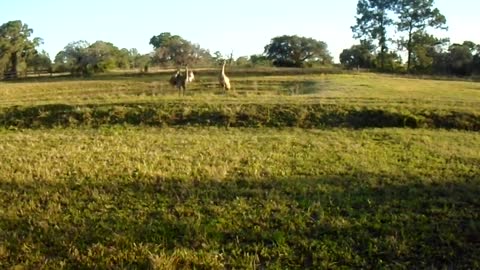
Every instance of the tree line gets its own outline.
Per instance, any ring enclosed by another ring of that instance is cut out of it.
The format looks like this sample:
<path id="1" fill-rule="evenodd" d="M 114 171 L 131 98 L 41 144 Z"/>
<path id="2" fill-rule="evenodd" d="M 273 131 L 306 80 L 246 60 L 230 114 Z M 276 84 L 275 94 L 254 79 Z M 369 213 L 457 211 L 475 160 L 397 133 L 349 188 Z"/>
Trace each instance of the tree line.
<path id="1" fill-rule="evenodd" d="M 381 71 L 414 73 L 419 74 L 434 74 L 464 76 L 475 74 L 480 74 L 480 45 L 470 41 L 451 44 L 448 38 L 436 37 L 428 32 L 434 29 L 447 30 L 446 19 L 439 9 L 434 7 L 434 0 L 359 0 L 357 5 L 356 24 L 351 27 L 355 38 L 359 40 L 359 44 L 344 50 L 340 55 L 340 63 L 349 68 L 358 68 L 373 69 Z M 401 53 L 406 53 L 406 59 L 402 62 Z M 391 34 L 396 33 L 398 37 Z"/>
<path id="2" fill-rule="evenodd" d="M 300 67 L 307 65 L 332 63 L 332 58 L 329 53 L 325 42 L 310 38 L 295 36 L 284 36 L 273 38 L 271 43 L 265 46 L 265 54 L 252 55 L 248 57 L 240 57 L 234 60 L 231 56 L 224 56 L 218 51 L 212 54 L 207 50 L 179 36 L 166 32 L 152 37 L 148 43 L 154 48 L 151 53 L 141 54 L 135 49 L 118 48 L 114 44 L 104 41 L 97 41 L 91 44 L 82 40 L 69 43 L 51 60 L 47 52 L 35 49 L 44 41 L 39 37 L 32 38 L 33 29 L 18 20 L 8 22 L 0 26 L 0 76 L 7 78 L 14 78 L 24 75 L 28 72 L 38 73 L 43 72 L 68 72 L 74 75 L 88 75 L 114 69 L 139 69 L 144 72 L 148 71 L 149 66 L 175 66 L 194 65 L 211 66 L 222 62 L 228 59 L 230 63 L 243 66 L 271 65 L 280 66 Z"/>
<path id="3" fill-rule="evenodd" d="M 264 48 L 264 53 L 233 59 L 232 55 L 226 57 L 217 51 L 213 53 L 179 36 L 166 32 L 153 36 L 149 41 L 153 51 L 142 55 L 135 49 L 119 48 L 110 42 L 98 41 L 91 43 L 84 41 L 71 42 L 55 55 L 53 61 L 45 51 L 38 51 L 37 47 L 44 41 L 40 38 L 32 36 L 33 30 L 21 20 L 7 22 L 0 26 L 0 78 L 14 78 L 24 75 L 28 72 L 39 73 L 68 72 L 74 75 L 88 75 L 114 69 L 137 69 L 147 73 L 149 66 L 177 66 L 192 65 L 211 66 L 222 62 L 227 58 L 231 64 L 243 66 L 307 67 L 332 64 L 332 57 L 325 42 L 311 38 L 294 35 L 275 36 Z M 428 32 L 433 29 L 447 29 L 445 16 L 434 6 L 434 0 L 359 0 L 357 5 L 356 24 L 351 27 L 353 35 L 360 43 L 343 50 L 339 57 L 341 63 L 345 68 L 368 69 L 385 72 L 398 72 L 468 76 L 474 74 L 480 74 L 480 45 L 470 41 L 466 41 L 460 44 L 451 44 L 447 38 L 436 37 Z M 392 36 L 393 32 L 401 34 L 397 37 Z M 406 55 L 406 60 L 402 59 L 402 54 Z"/>

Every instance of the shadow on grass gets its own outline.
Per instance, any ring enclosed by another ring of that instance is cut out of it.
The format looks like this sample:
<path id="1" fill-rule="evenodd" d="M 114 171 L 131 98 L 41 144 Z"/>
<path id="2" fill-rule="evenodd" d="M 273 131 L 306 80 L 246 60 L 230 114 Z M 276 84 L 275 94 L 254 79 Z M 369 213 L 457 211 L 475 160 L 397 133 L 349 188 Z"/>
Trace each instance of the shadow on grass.
<path id="1" fill-rule="evenodd" d="M 219 269 L 224 268 L 301 268 L 308 269 L 331 268 L 436 268 L 471 269 L 480 267 L 480 198 L 480 179 L 444 179 L 430 180 L 411 177 L 408 183 L 395 183 L 396 177 L 360 173 L 354 176 L 325 176 L 313 178 L 267 179 L 235 179 L 226 181 L 170 179 L 136 176 L 121 176 L 108 182 L 99 183 L 92 180 L 73 180 L 58 184 L 40 182 L 30 183 L 0 183 L 1 216 L 0 221 L 0 266 L 7 267 L 23 264 L 29 267 L 60 266 L 87 268 L 156 268 L 159 263 L 167 261 L 175 268 Z"/>
<path id="2" fill-rule="evenodd" d="M 239 127 L 280 127 L 325 128 L 338 127 L 345 128 L 398 127 L 421 128 L 442 128 L 475 131 L 480 131 L 480 115 L 473 112 L 441 111 L 422 111 L 408 110 L 398 111 L 394 109 L 371 107 L 356 107 L 347 105 L 313 104 L 300 105 L 292 104 L 219 104 L 178 102 L 148 103 L 126 103 L 77 105 L 55 104 L 24 107 L 16 106 L 0 110 L 0 126 L 22 128 L 45 128 L 60 127 L 97 126 L 121 124 L 155 126 L 216 126 Z"/>

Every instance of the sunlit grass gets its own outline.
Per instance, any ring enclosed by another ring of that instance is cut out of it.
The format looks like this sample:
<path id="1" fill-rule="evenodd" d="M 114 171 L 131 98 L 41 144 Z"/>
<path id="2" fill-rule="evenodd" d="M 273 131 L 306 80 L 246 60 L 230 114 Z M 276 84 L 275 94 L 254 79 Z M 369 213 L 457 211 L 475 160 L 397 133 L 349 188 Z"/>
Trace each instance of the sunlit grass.
<path id="1" fill-rule="evenodd" d="M 107 74 L 85 79 L 58 77 L 0 83 L 0 269 L 335 269 L 417 269 L 480 269 L 480 134 L 480 83 L 471 82 L 426 80 L 365 73 L 319 74 L 297 69 L 269 70 L 229 70 L 235 91 L 225 94 L 218 88 L 215 71 L 201 70 L 184 97 L 167 84 L 169 73 L 138 75 Z"/>
<path id="2" fill-rule="evenodd" d="M 423 80 L 403 78 L 372 74 L 339 74 L 317 75 L 272 76 L 252 76 L 232 77 L 235 93 L 225 95 L 218 87 L 215 76 L 208 75 L 204 77 L 199 73 L 196 83 L 192 83 L 186 96 L 180 97 L 175 90 L 167 84 L 168 77 L 164 76 L 129 79 L 89 80 L 70 80 L 55 82 L 0 83 L 0 107 L 19 105 L 25 106 L 57 103 L 79 105 L 84 104 L 158 102 L 181 100 L 195 102 L 276 103 L 294 102 L 348 104 L 370 105 L 375 104 L 395 106 L 406 106 L 446 108 L 453 108 L 457 110 L 463 110 L 480 106 L 480 83 L 466 82 Z"/>
<path id="3" fill-rule="evenodd" d="M 355 174 L 359 172 L 405 176 L 426 176 L 430 178 L 445 178 L 458 175 L 462 172 L 472 175 L 479 172 L 474 162 L 480 157 L 480 135 L 460 132 L 395 130 L 352 131 L 348 130 L 322 131 L 295 129 L 278 130 L 274 129 L 245 129 L 199 128 L 167 129 L 141 128 L 128 129 L 120 128 L 63 130 L 64 129 L 15 132 L 4 131 L 1 136 L 2 181 L 65 181 L 75 177 L 104 181 L 116 177 L 136 177 L 137 175 L 185 179 L 211 179 L 224 180 L 238 177 L 257 178 Z M 455 162 L 449 163 L 455 154 L 472 161 L 464 168 Z"/>
<path id="4" fill-rule="evenodd" d="M 55 268 L 185 268 L 219 269 L 228 268 L 297 268 L 378 267 L 423 268 L 434 267 L 473 268 L 479 267 L 477 242 L 479 238 L 480 136 L 475 133 L 434 130 L 379 129 L 354 131 L 350 130 L 254 129 L 196 128 L 170 129 L 116 127 L 99 129 L 61 129 L 10 131 L 4 130 L 0 133 L 0 217 L 0 267 Z"/>

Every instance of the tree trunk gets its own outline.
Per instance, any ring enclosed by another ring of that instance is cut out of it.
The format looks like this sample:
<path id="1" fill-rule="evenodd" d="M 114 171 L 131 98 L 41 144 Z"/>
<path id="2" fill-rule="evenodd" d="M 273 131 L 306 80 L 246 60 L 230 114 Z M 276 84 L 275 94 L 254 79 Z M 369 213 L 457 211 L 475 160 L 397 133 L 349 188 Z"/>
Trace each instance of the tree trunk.
<path id="1" fill-rule="evenodd" d="M 381 47 L 380 62 L 381 60 L 381 70 L 384 71 L 385 69 L 385 61 L 386 47 L 387 46 L 383 45 Z"/>
<path id="2" fill-rule="evenodd" d="M 411 64 L 412 44 L 412 33 L 413 27 L 411 22 L 410 21 L 409 31 L 409 35 L 407 45 L 408 56 L 407 65 L 407 73 L 410 73 Z"/>
<path id="3" fill-rule="evenodd" d="M 380 66 L 382 71 L 384 71 L 385 67 L 385 53 L 387 49 L 386 46 L 386 31 L 384 25 L 384 18 L 385 14 L 383 13 L 382 13 L 382 19 L 380 24 L 381 26 L 381 35 L 379 44 L 381 49 L 380 56 Z"/>
<path id="4" fill-rule="evenodd" d="M 18 57 L 17 52 L 13 52 L 11 55 L 11 67 L 9 72 L 7 78 L 14 79 L 16 79 L 18 76 L 17 66 L 18 64 Z"/>

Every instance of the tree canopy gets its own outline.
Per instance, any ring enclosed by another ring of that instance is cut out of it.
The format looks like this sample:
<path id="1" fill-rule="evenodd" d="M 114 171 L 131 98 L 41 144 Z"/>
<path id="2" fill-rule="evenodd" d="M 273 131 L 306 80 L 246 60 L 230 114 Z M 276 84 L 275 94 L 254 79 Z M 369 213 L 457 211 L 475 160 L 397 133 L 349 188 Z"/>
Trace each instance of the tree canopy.
<path id="1" fill-rule="evenodd" d="M 380 57 L 380 69 L 385 69 L 385 60 L 388 49 L 387 40 L 388 42 L 387 33 L 388 27 L 393 24 L 393 20 L 389 16 L 389 11 L 393 11 L 395 4 L 395 0 L 359 0 L 357 4 L 357 9 L 356 24 L 351 27 L 355 38 L 366 39 L 372 41 L 376 40 L 380 49 L 379 55 Z"/>
<path id="2" fill-rule="evenodd" d="M 228 59 L 230 64 L 247 67 L 259 66 L 296 67 L 307 67 L 333 63 L 326 42 L 296 35 L 285 35 L 273 37 L 263 49 L 263 53 L 233 58 L 233 51 L 228 57 L 217 51 L 213 55 L 201 46 L 170 32 L 163 32 L 150 38 L 149 43 L 154 49 L 148 53 L 142 55 L 135 49 L 120 48 L 109 42 L 100 40 L 93 43 L 85 41 L 77 41 L 67 44 L 64 49 L 57 53 L 53 65 L 49 55 L 44 51 L 38 53 L 37 48 L 43 41 L 39 37 L 32 38 L 33 30 L 19 20 L 6 22 L 0 26 L 0 78 L 15 78 L 22 75 L 26 76 L 27 72 L 69 72 L 75 75 L 86 75 L 116 69 L 139 69 L 146 72 L 149 66 L 155 64 L 161 66 L 179 66 L 192 65 L 214 66 Z M 451 74 L 461 76 L 469 76 L 473 74 L 480 74 L 480 46 L 472 41 L 451 44 L 448 38 L 434 36 L 429 32 L 433 29 L 446 29 L 446 18 L 435 5 L 435 0 L 358 0 L 356 8 L 355 23 L 351 28 L 353 36 L 361 42 L 343 50 L 339 56 L 340 63 L 347 68 L 369 68 L 384 72 L 406 72 L 424 74 Z M 406 56 L 406 62 L 401 58 Z"/>
<path id="3" fill-rule="evenodd" d="M 340 63 L 350 68 L 372 68 L 374 61 L 374 54 L 373 56 L 374 46 L 368 41 L 362 39 L 361 44 L 357 45 L 353 45 L 350 49 L 344 49 L 340 55 Z"/>
<path id="4" fill-rule="evenodd" d="M 172 64 L 177 65 L 186 65 L 197 64 L 201 62 L 207 62 L 213 60 L 208 50 L 202 49 L 198 44 L 194 44 L 177 35 L 173 35 L 167 31 L 156 36 L 154 36 L 150 39 L 150 43 L 154 48 L 153 62 L 162 65 Z"/>
<path id="5" fill-rule="evenodd" d="M 474 62 L 475 44 L 470 41 L 466 41 L 462 44 L 452 44 L 449 48 L 448 52 L 448 56 L 449 70 L 451 74 L 463 76 L 471 74 L 477 67 L 474 67 Z"/>
<path id="6" fill-rule="evenodd" d="M 265 46 L 264 52 L 268 59 L 272 61 L 275 66 L 292 67 L 302 67 L 307 62 L 318 62 L 323 64 L 332 63 L 332 58 L 327 49 L 327 45 L 325 42 L 316 40 L 312 38 L 301 37 L 296 35 L 291 36 L 287 35 L 274 37 L 269 44 Z"/>
<path id="7" fill-rule="evenodd" d="M 443 28 L 446 23 L 446 19 L 437 8 L 433 8 L 434 0 L 398 0 L 396 4 L 395 11 L 398 15 L 397 30 L 400 32 L 407 32 L 407 38 L 399 42 L 400 45 L 407 50 L 407 71 L 410 71 L 412 64 L 412 55 L 414 48 L 420 45 L 429 45 L 427 44 L 421 44 L 421 39 L 418 38 L 418 33 L 424 32 L 427 27 L 439 28 Z M 417 33 L 416 40 L 413 35 Z"/>
<path id="8" fill-rule="evenodd" d="M 39 53 L 38 53 L 31 55 L 26 59 L 26 63 L 28 67 L 36 73 L 43 72 L 41 71 L 45 72 L 46 71 L 51 73 L 53 71 L 52 68 L 52 62 L 50 58 L 50 57 L 46 51 L 43 50 Z"/>
<path id="9" fill-rule="evenodd" d="M 96 41 L 95 43 L 91 44 L 85 41 L 78 41 L 70 43 L 61 51 L 55 56 L 55 66 L 57 71 L 62 72 L 68 71 L 75 75 L 88 75 L 94 73 L 103 72 L 115 68 L 130 68 L 131 63 L 134 63 L 139 60 L 139 55 L 131 55 L 137 51 L 135 51 L 124 49 L 120 49 L 111 43 L 103 41 Z"/>
<path id="10" fill-rule="evenodd" d="M 407 66 L 407 72 L 424 73 L 432 73 L 433 70 L 434 60 L 439 50 L 443 44 L 445 44 L 449 41 L 446 39 L 441 39 L 434 37 L 434 36 L 422 31 L 417 31 L 412 33 L 409 47 L 410 47 L 409 58 L 409 66 Z"/>
<path id="11" fill-rule="evenodd" d="M 456 69 L 452 67 L 452 54 L 457 54 L 465 48 L 451 48 L 446 52 L 441 52 L 442 48 L 449 42 L 447 38 L 437 38 L 428 33 L 429 28 L 447 29 L 445 16 L 434 6 L 434 0 L 358 0 L 357 9 L 356 24 L 351 27 L 355 38 L 372 42 L 377 40 L 379 50 L 373 53 L 374 67 L 382 71 L 401 71 L 421 73 L 452 72 Z M 349 49 L 345 49 L 340 56 L 341 61 L 345 66 L 360 65 L 361 56 L 360 47 L 353 46 Z M 404 49 L 407 57 L 406 65 L 399 57 Z M 389 46 L 396 46 L 398 50 L 389 51 Z"/>
<path id="12" fill-rule="evenodd" d="M 11 78 L 16 78 L 18 75 L 18 66 L 28 58 L 26 57 L 32 56 L 38 52 L 34 49 L 43 41 L 39 38 L 30 38 L 33 32 L 33 29 L 29 28 L 27 24 L 22 23 L 20 20 L 10 21 L 0 26 L 0 76 L 5 76 Z"/>

